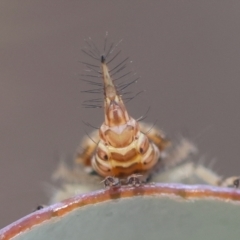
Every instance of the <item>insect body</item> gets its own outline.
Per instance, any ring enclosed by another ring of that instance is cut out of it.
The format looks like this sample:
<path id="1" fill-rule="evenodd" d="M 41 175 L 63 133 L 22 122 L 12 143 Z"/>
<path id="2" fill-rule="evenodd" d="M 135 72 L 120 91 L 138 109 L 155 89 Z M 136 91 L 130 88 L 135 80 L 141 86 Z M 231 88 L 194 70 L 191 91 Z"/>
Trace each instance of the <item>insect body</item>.
<path id="1" fill-rule="evenodd" d="M 87 142 L 83 148 L 83 151 L 78 154 L 77 161 L 78 162 L 91 166 L 94 171 L 103 177 L 111 176 L 118 177 L 126 177 L 135 173 L 149 173 L 159 162 L 162 153 L 169 143 L 162 132 L 152 128 L 148 133 L 144 133 L 145 130 L 147 132 L 145 125 L 142 125 L 128 114 L 124 103 L 120 94 L 115 86 L 113 77 L 111 76 L 109 68 L 107 64 L 106 58 L 103 54 L 100 59 L 101 68 L 100 73 L 103 80 L 104 106 L 104 113 L 105 119 L 99 130 L 99 140 L 96 145 L 94 142 Z"/>
<path id="2" fill-rule="evenodd" d="M 123 72 L 126 66 L 127 58 L 113 67 L 108 67 L 119 54 L 120 50 L 110 59 L 111 55 L 115 50 L 117 45 L 112 44 L 107 50 L 106 45 L 106 40 L 104 46 L 104 54 L 101 54 L 93 42 L 89 40 L 83 52 L 98 62 L 96 65 L 91 63 L 85 63 L 88 72 L 82 80 L 99 87 L 84 92 L 101 94 L 105 99 L 100 98 L 84 101 L 84 107 L 104 107 L 104 121 L 99 129 L 94 131 L 83 139 L 80 148 L 77 152 L 74 165 L 72 168 L 61 161 L 58 168 L 53 175 L 54 180 L 62 181 L 61 188 L 57 189 L 52 196 L 51 203 L 56 202 L 77 194 L 87 192 L 101 188 L 101 182 L 104 182 L 106 186 L 118 187 L 120 182 L 118 178 L 125 178 L 127 183 L 135 185 L 139 184 L 138 175 L 144 176 L 146 181 L 150 176 L 152 181 L 161 182 L 169 182 L 193 184 L 205 184 L 227 186 L 232 185 L 239 186 L 239 178 L 230 178 L 226 180 L 216 174 L 208 168 L 199 163 L 194 162 L 193 156 L 198 152 L 195 146 L 190 140 L 183 138 L 177 143 L 173 142 L 170 147 L 170 142 L 166 139 L 162 131 L 150 125 L 138 121 L 131 117 L 126 109 L 124 102 L 124 98 L 127 93 L 123 91 L 130 85 L 137 81 L 135 79 L 126 83 L 118 83 L 118 80 L 124 77 L 129 76 L 130 72 Z"/>

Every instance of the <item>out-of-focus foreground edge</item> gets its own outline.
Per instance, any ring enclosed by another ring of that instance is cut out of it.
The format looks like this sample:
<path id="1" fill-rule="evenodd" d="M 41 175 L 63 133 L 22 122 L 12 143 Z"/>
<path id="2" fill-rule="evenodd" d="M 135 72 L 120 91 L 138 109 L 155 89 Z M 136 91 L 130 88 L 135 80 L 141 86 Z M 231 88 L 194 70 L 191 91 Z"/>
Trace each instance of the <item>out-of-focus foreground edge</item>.
<path id="1" fill-rule="evenodd" d="M 14 237 L 18 234 L 32 228 L 32 227 L 45 221 L 55 217 L 59 217 L 70 212 L 75 209 L 83 206 L 95 204 L 115 199 L 123 198 L 127 198 L 137 196 L 160 196 L 179 197 L 183 199 L 195 199 L 216 198 L 223 201 L 240 201 L 240 190 L 238 189 L 215 187 L 213 186 L 197 185 L 169 184 L 156 183 L 152 184 L 143 185 L 138 187 L 133 187 L 129 186 L 112 189 L 101 190 L 84 194 L 78 195 L 58 203 L 34 212 L 24 217 L 0 230 L 0 240 L 6 240 L 10 239 Z"/>

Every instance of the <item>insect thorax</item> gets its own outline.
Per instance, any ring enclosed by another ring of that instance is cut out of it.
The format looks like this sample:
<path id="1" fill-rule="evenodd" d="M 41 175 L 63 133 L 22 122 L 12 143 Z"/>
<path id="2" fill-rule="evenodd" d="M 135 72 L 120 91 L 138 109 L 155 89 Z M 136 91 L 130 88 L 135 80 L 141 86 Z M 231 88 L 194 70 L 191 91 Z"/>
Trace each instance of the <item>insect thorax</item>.
<path id="1" fill-rule="evenodd" d="M 131 119 L 125 124 L 118 126 L 110 127 L 104 124 L 100 127 L 100 140 L 97 147 L 96 152 L 92 159 L 92 166 L 96 172 L 103 176 L 128 176 L 134 173 L 139 173 L 147 171 L 153 167 L 157 162 L 159 158 L 159 154 L 160 150 L 151 142 L 145 134 L 141 132 L 139 128 L 139 124 L 133 118 L 129 118 Z"/>

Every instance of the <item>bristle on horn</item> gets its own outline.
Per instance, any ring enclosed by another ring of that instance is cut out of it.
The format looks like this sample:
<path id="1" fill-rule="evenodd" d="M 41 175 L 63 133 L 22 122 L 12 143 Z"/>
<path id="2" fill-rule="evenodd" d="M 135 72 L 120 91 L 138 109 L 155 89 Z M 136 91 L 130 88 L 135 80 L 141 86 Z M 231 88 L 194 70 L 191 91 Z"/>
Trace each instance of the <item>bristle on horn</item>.
<path id="1" fill-rule="evenodd" d="M 127 123 L 130 119 L 128 113 L 120 95 L 117 92 L 116 88 L 110 75 L 108 67 L 105 61 L 105 57 L 103 55 L 101 58 L 102 76 L 104 84 L 104 93 L 105 99 L 104 103 L 105 115 L 105 124 L 108 126 L 112 127 L 122 125 Z"/>

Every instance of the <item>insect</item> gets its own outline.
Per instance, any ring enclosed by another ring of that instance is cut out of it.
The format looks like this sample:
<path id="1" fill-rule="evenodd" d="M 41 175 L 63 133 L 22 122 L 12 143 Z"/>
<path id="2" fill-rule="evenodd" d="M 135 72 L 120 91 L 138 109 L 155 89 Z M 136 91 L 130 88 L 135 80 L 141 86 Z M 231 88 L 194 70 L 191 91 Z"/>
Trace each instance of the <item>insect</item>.
<path id="1" fill-rule="evenodd" d="M 121 178 L 125 179 L 125 182 L 136 185 L 140 183 L 139 175 L 146 181 L 174 182 L 197 183 L 205 183 L 215 185 L 224 185 L 225 181 L 216 174 L 201 164 L 193 161 L 193 157 L 197 152 L 195 145 L 190 141 L 183 138 L 177 143 L 171 144 L 162 131 L 154 126 L 147 124 L 133 118 L 128 112 L 123 99 L 127 94 L 125 90 L 128 86 L 136 82 L 137 78 L 126 82 L 119 83 L 119 80 L 130 76 L 132 72 L 125 72 L 127 64 L 128 57 L 111 68 L 108 66 L 115 61 L 121 52 L 120 50 L 116 51 L 119 44 L 112 44 L 108 47 L 106 37 L 102 54 L 92 40 L 86 41 L 86 45 L 83 52 L 95 62 L 91 63 L 84 62 L 87 72 L 82 80 L 98 87 L 84 92 L 100 94 L 103 98 L 95 98 L 84 102 L 84 107 L 103 108 L 104 114 L 104 120 L 100 127 L 84 138 L 76 155 L 74 164 L 70 169 L 63 161 L 53 176 L 56 180 L 62 180 L 61 188 L 56 191 L 52 199 L 52 203 L 61 200 L 75 194 L 97 189 L 101 187 L 100 182 L 104 181 L 106 186 L 118 186 Z M 127 100 L 132 99 L 132 97 L 124 99 Z"/>
<path id="2" fill-rule="evenodd" d="M 103 80 L 104 104 L 104 115 L 105 119 L 99 130 L 99 139 L 96 146 L 95 142 L 88 142 L 83 151 L 78 154 L 77 158 L 77 162 L 84 163 L 84 165 L 91 166 L 96 173 L 103 177 L 111 176 L 120 177 L 125 177 L 135 173 L 139 173 L 144 174 L 150 171 L 158 163 L 161 158 L 161 154 L 169 143 L 162 132 L 152 128 L 151 131 L 146 131 L 146 127 L 137 121 L 129 115 L 118 89 L 116 87 L 112 76 L 106 62 L 106 58 L 103 54 L 101 57 L 101 69 L 100 73 Z M 122 63 L 118 66 L 121 67 Z"/>

